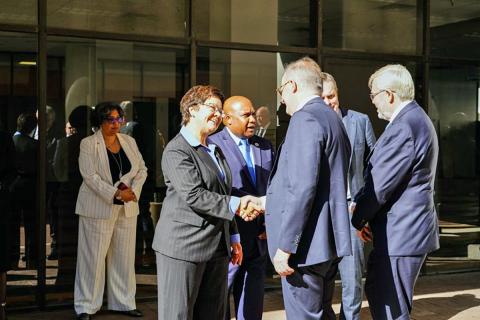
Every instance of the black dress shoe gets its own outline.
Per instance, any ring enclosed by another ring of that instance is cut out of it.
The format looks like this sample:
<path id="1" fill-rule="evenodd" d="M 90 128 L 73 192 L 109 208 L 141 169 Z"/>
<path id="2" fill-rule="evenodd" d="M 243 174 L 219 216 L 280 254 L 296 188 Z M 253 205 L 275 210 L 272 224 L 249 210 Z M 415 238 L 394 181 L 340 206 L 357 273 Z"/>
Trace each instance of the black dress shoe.
<path id="1" fill-rule="evenodd" d="M 76 319 L 79 320 L 89 320 L 91 319 L 91 315 L 87 313 L 80 313 L 82 314 L 78 314 Z"/>
<path id="2" fill-rule="evenodd" d="M 136 309 L 132 309 L 134 310 L 122 311 L 117 311 L 120 313 L 127 316 L 134 317 L 143 317 L 143 313 L 140 310 Z"/>

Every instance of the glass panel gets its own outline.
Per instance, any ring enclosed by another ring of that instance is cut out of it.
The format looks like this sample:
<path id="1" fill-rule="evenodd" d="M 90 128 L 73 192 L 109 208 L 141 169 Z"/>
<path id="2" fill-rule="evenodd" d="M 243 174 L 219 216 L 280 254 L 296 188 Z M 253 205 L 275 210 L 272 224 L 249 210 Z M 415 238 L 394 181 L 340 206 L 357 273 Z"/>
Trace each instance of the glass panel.
<path id="1" fill-rule="evenodd" d="M 82 138 L 92 134 L 91 126 L 87 114 L 95 104 L 105 101 L 123 102 L 127 122 L 120 131 L 134 137 L 148 169 L 148 177 L 139 200 L 140 213 L 136 221 L 137 234 L 136 245 L 135 261 L 137 284 L 137 297 L 156 296 L 155 260 L 151 246 L 154 223 L 158 218 L 162 196 L 165 191 L 160 164 L 164 146 L 178 131 L 180 123 L 179 102 L 189 82 L 188 66 L 189 58 L 188 51 L 179 47 L 145 45 L 128 42 L 102 41 L 68 38 L 50 37 L 48 41 L 48 103 L 57 114 L 51 130 L 58 135 L 53 153 L 47 152 L 53 173 L 51 183 L 54 187 L 48 197 L 55 200 L 50 202 L 49 209 L 52 213 L 50 235 L 56 244 L 48 249 L 49 259 L 48 264 L 52 272 L 48 286 L 48 299 L 54 303 L 73 300 L 73 293 L 78 242 L 79 219 L 75 212 L 76 200 L 82 180 L 78 167 L 79 146 Z"/>
<path id="2" fill-rule="evenodd" d="M 198 51 L 197 72 L 197 83 L 208 83 L 216 86 L 222 90 L 227 97 L 234 95 L 242 95 L 248 97 L 252 102 L 256 110 L 264 105 L 269 112 L 271 122 L 267 129 L 264 137 L 270 140 L 274 145 L 283 140 L 288 124 L 288 118 L 285 114 L 284 109 L 280 110 L 280 97 L 276 94 L 275 89 L 279 86 L 284 69 L 284 65 L 303 56 L 298 54 L 270 53 L 217 49 L 209 49 L 203 48 Z M 275 115 L 279 116 L 275 120 Z"/>
<path id="3" fill-rule="evenodd" d="M 49 27 L 56 27 L 61 28 L 124 34 L 134 34 L 160 36 L 183 37 L 186 35 L 187 8 L 185 0 L 172 0 L 168 1 L 160 0 L 127 0 L 93 1 L 48 0 L 47 11 L 47 22 Z"/>
<path id="4" fill-rule="evenodd" d="M 339 59 L 331 59 L 326 59 L 324 71 L 333 75 L 337 83 L 338 89 L 338 93 L 340 105 L 368 115 L 371 121 L 377 138 L 380 136 L 388 122 L 384 120 L 379 119 L 376 109 L 369 97 L 370 91 L 368 87 L 368 81 L 371 75 L 379 68 L 387 64 L 386 62 Z M 416 63 L 407 63 L 406 66 L 411 73 L 413 78 L 416 83 L 416 95 L 417 97 L 422 93 L 418 88 L 422 81 L 416 80 Z"/>
<path id="5" fill-rule="evenodd" d="M 0 271 L 1 275 L 0 279 L 4 279 L 3 273 L 7 272 L 6 282 L 9 307 L 22 307 L 34 305 L 37 282 L 38 250 L 45 242 L 39 240 L 38 211 L 36 207 L 38 160 L 38 141 L 33 138 L 34 132 L 38 131 L 36 113 L 36 44 L 35 37 L 26 34 L 0 33 L 3 52 L 0 56 L 0 141 Z M 6 285 L 0 281 L 0 286 Z"/>
<path id="6" fill-rule="evenodd" d="M 440 219 L 441 241 L 441 248 L 433 254 L 438 257 L 457 257 L 450 262 L 458 264 L 458 257 L 464 258 L 463 268 L 471 268 L 473 260 L 468 261 L 467 245 L 480 242 L 480 235 L 474 228 L 478 230 L 479 220 L 479 141 L 478 137 L 479 129 L 479 113 L 480 68 L 473 66 L 439 65 L 432 65 L 430 71 L 429 115 L 434 123 L 439 137 L 440 149 L 437 178 L 436 195 L 437 206 Z M 460 226 L 464 232 L 456 232 Z"/>
<path id="7" fill-rule="evenodd" d="M 201 39 L 235 42 L 254 43 L 277 45 L 308 46 L 315 46 L 315 20 L 313 16 L 317 12 L 311 8 L 313 1 L 304 0 L 292 1 L 285 0 L 269 1 L 260 1 L 250 0 L 242 1 L 220 0 L 201 0 L 193 2 L 193 24 L 196 36 Z"/>
<path id="8" fill-rule="evenodd" d="M 439 56 L 460 57 L 478 59 L 480 56 L 480 2 L 476 0 L 456 0 L 454 1 L 431 1 L 430 31 L 431 37 L 431 54 Z"/>
<path id="9" fill-rule="evenodd" d="M 0 6 L 1 10 L 0 15 L 0 23 L 5 24 L 32 25 L 37 25 L 37 0 L 21 0 L 17 1 L 5 0 L 0 0 Z"/>
<path id="10" fill-rule="evenodd" d="M 368 52 L 415 54 L 417 39 L 417 0 L 324 0 L 323 35 L 324 45 L 329 47 Z"/>

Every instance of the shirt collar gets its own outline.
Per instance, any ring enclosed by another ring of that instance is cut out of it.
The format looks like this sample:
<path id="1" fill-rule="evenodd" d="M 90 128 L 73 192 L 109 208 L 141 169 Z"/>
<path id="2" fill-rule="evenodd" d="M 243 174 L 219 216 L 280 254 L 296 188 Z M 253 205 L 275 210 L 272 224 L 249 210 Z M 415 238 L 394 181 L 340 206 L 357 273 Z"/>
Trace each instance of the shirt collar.
<path id="1" fill-rule="evenodd" d="M 341 119 L 343 119 L 343 116 L 342 111 L 339 107 L 336 111 L 334 108 L 334 110 L 340 118 Z"/>
<path id="2" fill-rule="evenodd" d="M 271 122 L 268 122 L 265 126 L 261 126 L 258 128 L 263 129 L 267 129 L 269 126 Z"/>
<path id="3" fill-rule="evenodd" d="M 240 138 L 238 137 L 230 131 L 230 130 L 228 127 L 226 128 L 229 134 L 232 138 L 236 144 L 238 146 L 242 140 L 246 140 L 248 144 L 248 139 L 244 138 Z"/>
<path id="4" fill-rule="evenodd" d="M 184 126 L 182 126 L 180 132 L 180 133 L 192 147 L 196 147 L 201 145 L 200 141 L 195 137 L 194 137 L 188 129 Z"/>
<path id="5" fill-rule="evenodd" d="M 402 102 L 393 113 L 391 117 L 390 122 L 394 122 L 393 121 L 398 115 L 404 107 L 405 108 L 410 102 L 411 104 L 412 100 L 408 100 L 403 102 Z"/>
<path id="6" fill-rule="evenodd" d="M 297 108 L 296 112 L 297 111 L 298 111 L 302 109 L 306 104 L 315 98 L 319 98 L 321 97 L 317 95 L 314 95 L 310 96 L 305 99 L 301 102 Z"/>

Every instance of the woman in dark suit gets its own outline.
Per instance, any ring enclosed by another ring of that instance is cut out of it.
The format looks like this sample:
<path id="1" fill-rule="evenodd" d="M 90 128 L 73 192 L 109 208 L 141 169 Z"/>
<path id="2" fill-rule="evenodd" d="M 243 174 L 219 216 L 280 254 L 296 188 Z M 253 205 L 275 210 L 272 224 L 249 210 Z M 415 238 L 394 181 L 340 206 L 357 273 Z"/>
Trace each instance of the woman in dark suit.
<path id="1" fill-rule="evenodd" d="M 162 159 L 162 168 L 167 189 L 160 216 L 156 229 L 153 246 L 157 256 L 158 304 L 158 319 L 194 319 L 223 320 L 225 315 L 228 265 L 230 253 L 233 264 L 241 264 L 242 252 L 234 216 L 248 202 L 247 198 L 230 197 L 231 183 L 230 170 L 220 149 L 209 141 L 208 136 L 216 131 L 222 119 L 222 106 L 224 97 L 220 90 L 211 86 L 195 86 L 188 91 L 181 100 L 182 126 L 179 134 L 166 146 Z"/>

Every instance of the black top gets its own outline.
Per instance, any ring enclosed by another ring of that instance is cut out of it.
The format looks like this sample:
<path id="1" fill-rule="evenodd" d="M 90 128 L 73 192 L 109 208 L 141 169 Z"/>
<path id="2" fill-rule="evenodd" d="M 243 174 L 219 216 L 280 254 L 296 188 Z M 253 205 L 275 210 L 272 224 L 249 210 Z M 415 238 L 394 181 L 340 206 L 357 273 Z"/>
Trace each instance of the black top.
<path id="1" fill-rule="evenodd" d="M 119 181 L 121 176 L 125 175 L 127 173 L 131 170 L 131 164 L 128 158 L 121 147 L 118 153 L 113 153 L 107 149 L 107 151 L 112 179 L 112 181 L 114 184 Z M 122 201 L 114 199 L 114 204 L 124 205 Z"/>

